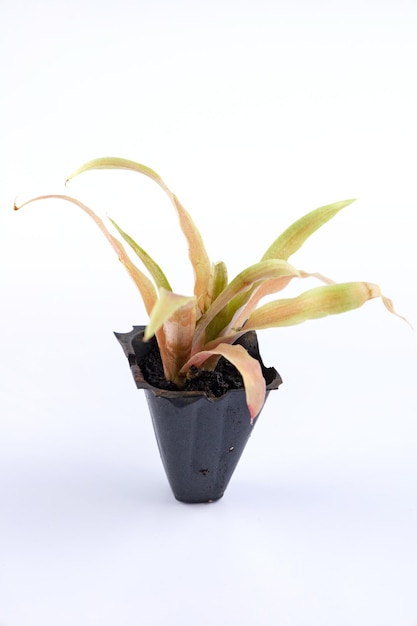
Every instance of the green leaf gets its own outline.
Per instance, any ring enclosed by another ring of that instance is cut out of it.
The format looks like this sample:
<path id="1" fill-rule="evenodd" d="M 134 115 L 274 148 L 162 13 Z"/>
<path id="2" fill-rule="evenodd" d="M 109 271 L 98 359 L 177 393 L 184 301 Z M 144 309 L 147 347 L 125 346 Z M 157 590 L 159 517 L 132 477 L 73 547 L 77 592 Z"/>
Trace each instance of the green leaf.
<path id="1" fill-rule="evenodd" d="M 307 214 L 295 222 L 277 238 L 263 255 L 262 260 L 276 258 L 287 259 L 298 250 L 309 237 L 324 224 L 331 219 L 343 208 L 353 203 L 356 199 L 350 199 L 321 207 Z"/>
<path id="2" fill-rule="evenodd" d="M 194 354 L 183 367 L 182 372 L 185 374 L 192 365 L 199 367 L 207 360 L 214 355 L 218 355 L 222 356 L 235 366 L 242 376 L 246 395 L 246 399 L 250 415 L 251 423 L 259 413 L 265 401 L 266 385 L 259 362 L 255 359 L 240 345 L 231 345 L 222 343 L 212 350 L 207 350 Z"/>
<path id="3" fill-rule="evenodd" d="M 210 276 L 209 290 L 207 300 L 207 306 L 209 306 L 220 294 L 226 287 L 228 282 L 228 277 L 227 270 L 226 266 L 224 262 L 220 261 L 212 264 L 211 277 Z"/>
<path id="4" fill-rule="evenodd" d="M 130 171 L 135 171 L 147 176 L 153 180 L 164 189 L 168 195 L 172 194 L 161 178 L 155 171 L 148 167 L 130 160 L 117 157 L 102 157 L 88 161 L 76 170 L 67 178 L 66 183 L 82 173 L 93 170 L 100 169 L 122 169 Z"/>
<path id="5" fill-rule="evenodd" d="M 165 275 L 159 266 L 146 251 L 142 248 L 124 231 L 120 228 L 114 220 L 109 217 L 108 219 L 123 238 L 130 246 L 143 263 L 151 275 L 158 289 L 162 287 L 169 291 L 173 291 Z"/>
<path id="6" fill-rule="evenodd" d="M 179 201 L 177 197 L 173 194 L 159 175 L 152 169 L 142 164 L 126 159 L 115 157 L 105 157 L 92 160 L 86 163 L 75 171 L 72 175 L 68 177 L 67 181 L 84 172 L 96 169 L 122 169 L 136 172 L 144 175 L 150 178 L 155 182 L 167 193 L 177 212 L 181 228 L 187 240 L 189 249 L 189 256 L 194 272 L 195 278 L 194 293 L 198 300 L 198 305 L 201 311 L 204 312 L 204 303 L 206 295 L 208 291 L 211 271 L 211 264 L 200 233 L 189 214 Z"/>
<path id="7" fill-rule="evenodd" d="M 226 334 L 234 327 L 238 329 L 244 325 L 252 312 L 255 310 L 260 300 L 267 296 L 282 290 L 289 284 L 293 277 L 284 276 L 276 279 L 271 279 L 254 288 L 250 298 L 245 305 L 240 311 L 236 311 L 234 318 L 232 318 L 228 327 L 225 331 Z M 317 272 L 311 273 L 300 270 L 299 273 L 299 278 L 315 278 L 327 284 L 332 284 L 335 282 Z"/>
<path id="8" fill-rule="evenodd" d="M 352 282 L 348 283 L 333 284 L 311 289 L 294 298 L 282 299 L 267 303 L 253 312 L 245 325 L 245 331 L 287 326 L 301 323 L 308 320 L 320 318 L 349 311 L 359 307 L 372 298 L 381 297 L 385 305 L 391 312 L 395 313 L 391 301 L 383 296 L 378 285 L 364 282 Z"/>
<path id="9" fill-rule="evenodd" d="M 247 268 L 237 275 L 226 288 L 222 291 L 203 316 L 198 320 L 193 345 L 193 351 L 199 351 L 202 345 L 214 337 L 205 338 L 205 332 L 208 326 L 231 300 L 240 293 L 247 292 L 249 298 L 251 294 L 251 288 L 255 283 L 273 278 L 278 278 L 284 276 L 299 276 L 299 272 L 291 265 L 283 260 L 276 259 L 276 260 L 271 259 L 259 262 Z"/>
<path id="10" fill-rule="evenodd" d="M 246 322 L 250 315 L 256 308 L 260 300 L 268 295 L 275 293 L 284 289 L 295 276 L 284 276 L 278 278 L 270 279 L 257 285 L 253 290 L 250 298 L 243 307 L 235 311 L 233 318 L 229 322 L 228 327 L 221 332 L 227 334 L 230 330 L 235 329 L 239 330 Z"/>
<path id="11" fill-rule="evenodd" d="M 209 287 L 209 291 L 206 298 L 205 305 L 205 311 L 212 304 L 227 286 L 228 282 L 228 278 L 226 265 L 222 262 L 219 262 L 212 265 L 212 272 Z M 227 322 L 227 306 L 217 315 L 216 322 L 216 328 L 222 328 Z M 206 331 L 210 333 L 211 325 L 209 324 Z"/>

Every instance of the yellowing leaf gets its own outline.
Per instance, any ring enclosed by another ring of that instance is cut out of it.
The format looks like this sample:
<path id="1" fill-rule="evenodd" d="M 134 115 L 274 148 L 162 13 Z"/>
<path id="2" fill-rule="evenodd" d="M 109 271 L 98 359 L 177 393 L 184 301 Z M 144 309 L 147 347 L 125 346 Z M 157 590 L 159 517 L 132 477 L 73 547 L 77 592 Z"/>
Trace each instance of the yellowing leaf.
<path id="1" fill-rule="evenodd" d="M 211 264 L 200 233 L 189 214 L 157 173 L 149 167 L 130 160 L 113 157 L 90 160 L 73 173 L 68 180 L 84 172 L 97 169 L 121 169 L 142 174 L 157 183 L 169 197 L 176 211 L 182 231 L 187 241 L 189 257 L 194 271 L 194 296 L 183 296 L 173 292 L 166 276 L 155 260 L 112 220 L 112 224 L 140 259 L 152 279 L 141 272 L 131 260 L 121 242 L 110 233 L 100 218 L 82 202 L 65 195 L 51 195 L 34 198 L 26 203 L 49 198 L 66 200 L 78 206 L 91 217 L 107 239 L 139 289 L 150 319 L 144 335 L 146 341 L 155 334 L 157 340 L 166 379 L 172 381 L 181 389 L 189 368 L 194 365 L 206 369 L 214 368 L 218 359 L 223 356 L 239 370 L 243 378 L 251 420 L 259 413 L 265 398 L 265 384 L 260 363 L 234 342 L 247 331 L 298 324 L 307 320 L 345 312 L 361 306 L 369 299 L 380 297 L 388 310 L 396 315 L 391 301 L 382 294 L 380 288 L 373 283 L 359 282 L 336 284 L 321 274 L 312 274 L 296 269 L 288 263 L 289 257 L 296 252 L 313 233 L 354 200 L 346 200 L 318 208 L 296 221 L 273 242 L 259 262 L 243 270 L 229 284 L 225 263 Z M 309 290 L 294 298 L 284 298 L 259 306 L 261 299 L 283 289 L 294 278 L 316 277 L 326 285 Z M 153 283 L 159 290 L 159 298 Z"/>
<path id="2" fill-rule="evenodd" d="M 207 327 L 230 301 L 241 292 L 248 292 L 248 297 L 250 297 L 250 289 L 255 283 L 284 276 L 299 276 L 298 270 L 284 260 L 275 260 L 271 259 L 259 262 L 247 268 L 236 276 L 226 288 L 222 291 L 203 316 L 198 321 L 195 335 L 193 343 L 193 351 L 198 352 L 206 341 L 205 332 Z M 214 339 L 214 337 L 208 337 L 207 340 Z"/>
<path id="3" fill-rule="evenodd" d="M 354 202 L 354 198 L 349 200 L 342 201 L 321 207 L 307 214 L 295 222 L 277 238 L 263 255 L 262 260 L 276 258 L 287 259 L 301 247 L 308 237 L 337 214 L 340 210 Z"/>
<path id="4" fill-rule="evenodd" d="M 86 163 L 75 171 L 67 180 L 68 181 L 81 173 L 96 169 L 123 169 L 140 173 L 150 178 L 160 186 L 167 194 L 171 200 L 177 212 L 181 228 L 187 240 L 189 249 L 189 257 L 194 271 L 195 277 L 194 293 L 198 300 L 198 305 L 202 313 L 204 310 L 204 303 L 206 295 L 208 291 L 211 269 L 211 264 L 200 233 L 193 221 L 190 215 L 156 172 L 150 168 L 142 164 L 126 159 L 115 157 L 105 157 L 92 160 Z"/>
<path id="5" fill-rule="evenodd" d="M 144 334 L 144 341 L 149 340 L 167 321 L 171 317 L 181 308 L 187 305 L 191 305 L 195 306 L 196 301 L 195 297 L 189 296 L 184 296 L 174 293 L 163 288 L 160 288 L 159 293 L 159 297 L 150 315 L 150 319 Z"/>
<path id="6" fill-rule="evenodd" d="M 215 349 L 202 351 L 193 355 L 189 361 L 183 366 L 182 372 L 185 373 L 192 365 L 199 367 L 208 359 L 215 355 L 219 355 L 225 358 L 236 367 L 242 376 L 245 390 L 247 403 L 250 415 L 251 423 L 259 413 L 265 401 L 266 385 L 259 362 L 248 354 L 248 352 L 240 345 L 231 345 L 224 343 L 220 343 Z"/>
<path id="7" fill-rule="evenodd" d="M 190 215 L 181 204 L 176 196 L 171 197 L 178 212 L 181 228 L 188 242 L 188 248 L 189 256 L 194 272 L 195 277 L 194 294 L 197 298 L 198 306 L 202 314 L 205 310 L 205 300 L 209 287 L 211 271 L 211 264 L 205 248 L 203 240 L 199 232 Z"/>
<path id="8" fill-rule="evenodd" d="M 381 297 L 387 307 L 394 313 L 394 309 L 390 307 L 390 301 L 383 296 L 379 287 L 375 284 L 363 282 L 353 282 L 349 283 L 333 284 L 311 289 L 294 298 L 276 300 L 266 304 L 254 311 L 250 316 L 244 330 L 251 330 L 285 326 L 298 324 L 307 320 L 320 318 L 330 315 L 342 313 L 359 307 L 372 298 Z"/>
<path id="9" fill-rule="evenodd" d="M 286 276 L 268 280 L 254 288 L 251 296 L 245 306 L 238 310 L 228 326 L 222 333 L 227 335 L 231 329 L 240 329 L 246 322 L 250 315 L 256 308 L 261 300 L 268 295 L 275 293 L 284 289 L 294 277 L 292 276 Z M 304 271 L 299 271 L 299 278 L 316 278 L 327 284 L 332 284 L 332 281 L 319 273 L 308 273 Z"/>
<path id="10" fill-rule="evenodd" d="M 117 157 L 100 157 L 88 161 L 76 170 L 67 178 L 66 183 L 82 173 L 93 170 L 100 169 L 121 169 L 129 171 L 135 171 L 144 175 L 152 179 L 170 196 L 172 195 L 170 191 L 160 176 L 155 171 L 148 167 L 128 159 L 125 159 Z"/>
<path id="11" fill-rule="evenodd" d="M 285 288 L 294 277 L 292 276 L 284 276 L 282 277 L 268 280 L 255 287 L 251 296 L 247 303 L 239 310 L 236 313 L 228 325 L 228 326 L 222 333 L 228 334 L 228 331 L 234 328 L 239 329 L 243 326 L 250 315 L 256 308 L 260 300 L 266 296 L 278 292 Z"/>

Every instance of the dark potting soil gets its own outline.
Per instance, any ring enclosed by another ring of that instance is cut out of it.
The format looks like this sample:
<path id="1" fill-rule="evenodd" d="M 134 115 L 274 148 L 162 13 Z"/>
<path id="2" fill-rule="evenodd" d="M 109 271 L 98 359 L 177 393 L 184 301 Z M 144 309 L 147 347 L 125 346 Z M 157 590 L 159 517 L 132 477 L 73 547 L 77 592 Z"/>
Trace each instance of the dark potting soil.
<path id="1" fill-rule="evenodd" d="M 137 364 L 145 381 L 151 385 L 160 389 L 174 391 L 179 390 L 176 384 L 165 379 L 159 349 L 154 336 L 145 344 L 142 339 L 144 327 L 137 326 L 125 337 L 129 336 L 131 342 L 130 346 L 133 351 L 128 357 L 131 364 Z M 193 391 L 204 391 L 208 397 L 219 397 L 225 394 L 229 389 L 242 389 L 244 386 L 242 377 L 237 369 L 222 356 L 213 371 L 208 371 L 192 366 L 185 382 L 185 386 L 180 390 Z M 252 357 L 258 360 L 267 385 L 276 384 L 275 388 L 283 382 L 274 367 L 265 367 L 260 355 L 256 332 L 249 331 L 236 340 L 235 344 L 241 344 Z M 118 335 L 119 340 L 122 335 Z"/>
<path id="2" fill-rule="evenodd" d="M 228 361 L 221 356 L 216 367 L 213 371 L 207 371 L 196 367 L 192 367 L 185 381 L 184 390 L 189 391 L 204 391 L 208 396 L 215 397 L 219 397 L 225 394 L 229 389 L 239 389 L 244 387 L 242 377 L 236 368 Z M 156 343 L 147 355 L 142 359 L 138 363 L 144 377 L 148 383 L 158 388 L 169 390 L 179 390 L 178 386 L 171 381 L 165 380 L 162 363 Z"/>

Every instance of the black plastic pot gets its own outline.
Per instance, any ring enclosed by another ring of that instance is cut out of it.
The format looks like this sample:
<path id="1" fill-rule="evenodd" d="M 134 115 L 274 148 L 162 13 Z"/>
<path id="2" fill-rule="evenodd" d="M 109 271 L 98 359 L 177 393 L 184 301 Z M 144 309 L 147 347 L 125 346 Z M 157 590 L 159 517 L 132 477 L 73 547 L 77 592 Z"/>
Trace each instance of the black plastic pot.
<path id="1" fill-rule="evenodd" d="M 246 402 L 244 389 L 232 389 L 219 398 L 209 398 L 203 391 L 175 391 L 157 388 L 146 382 L 139 365 L 156 344 L 154 339 L 146 343 L 142 341 L 145 326 L 135 326 L 130 333 L 115 333 L 128 359 L 135 382 L 139 389 L 144 389 L 150 411 L 162 461 L 172 490 L 177 500 L 188 503 L 211 502 L 222 497 L 254 426 L 250 422 L 250 417 Z M 252 331 L 245 334 L 236 342 L 244 346 L 250 354 L 259 360 L 267 385 L 267 394 L 281 384 L 281 378 L 274 368 L 265 368 L 260 357 L 256 333 Z"/>

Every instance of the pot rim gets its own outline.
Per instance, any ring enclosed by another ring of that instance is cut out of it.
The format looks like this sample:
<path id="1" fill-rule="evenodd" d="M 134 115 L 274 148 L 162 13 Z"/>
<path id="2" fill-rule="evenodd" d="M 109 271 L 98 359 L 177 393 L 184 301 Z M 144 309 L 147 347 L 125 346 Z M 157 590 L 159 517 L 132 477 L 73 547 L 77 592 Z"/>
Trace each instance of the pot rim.
<path id="1" fill-rule="evenodd" d="M 167 398 L 205 397 L 212 402 L 221 401 L 227 393 L 246 393 L 243 387 L 239 389 L 230 389 L 220 397 L 208 396 L 206 392 L 202 390 L 172 390 L 159 388 L 151 384 L 146 381 L 138 364 L 136 352 L 132 342 L 142 334 L 147 326 L 141 325 L 134 325 L 128 333 L 113 332 L 119 342 L 129 362 L 130 368 L 137 388 L 151 391 L 154 395 Z M 259 351 L 256 333 L 255 331 L 249 331 L 235 342 L 245 344 L 245 336 L 250 335 L 255 352 L 255 356 L 261 365 L 265 380 L 267 373 L 271 379 L 266 385 L 266 391 L 278 389 L 282 381 L 281 377 L 274 367 L 265 367 L 260 356 Z M 151 340 L 147 343 L 141 342 L 140 346 L 143 357 L 151 350 L 152 346 Z"/>

